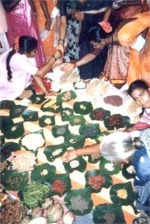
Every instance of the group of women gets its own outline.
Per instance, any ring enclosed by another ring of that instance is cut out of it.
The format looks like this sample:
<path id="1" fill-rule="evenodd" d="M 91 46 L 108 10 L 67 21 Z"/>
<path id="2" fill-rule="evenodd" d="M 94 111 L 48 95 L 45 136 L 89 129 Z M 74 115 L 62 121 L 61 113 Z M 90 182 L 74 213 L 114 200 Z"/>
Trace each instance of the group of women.
<path id="1" fill-rule="evenodd" d="M 19 29 L 16 24 L 15 29 L 30 30 L 18 39 L 12 39 L 13 44 L 7 51 L 0 55 L 0 100 L 13 100 L 20 96 L 25 89 L 32 84 L 32 78 L 39 85 L 44 94 L 50 94 L 50 91 L 46 89 L 43 82 L 43 78 L 53 67 L 58 58 L 62 58 L 67 55 L 69 58 L 69 62 L 64 64 L 63 70 L 67 71 L 77 66 L 79 69 L 79 73 L 82 79 L 86 79 L 98 77 L 103 74 L 107 80 L 115 84 L 123 84 L 127 82 L 129 86 L 128 92 L 137 104 L 143 108 L 143 114 L 139 122 L 125 132 L 113 133 L 103 139 L 101 143 L 80 149 L 67 151 L 62 158 L 65 161 L 69 161 L 80 155 L 86 155 L 90 154 L 104 156 L 105 158 L 114 162 L 126 162 L 130 159 L 135 167 L 136 173 L 136 177 L 134 183 L 138 196 L 139 202 L 138 206 L 148 213 L 150 205 L 150 104 L 150 92 L 149 88 L 150 84 L 150 68 L 149 64 L 150 58 L 150 12 L 146 1 L 125 1 L 129 4 L 124 6 L 124 1 L 113 1 L 97 1 L 83 0 L 76 1 L 58 0 L 58 7 L 60 10 L 60 17 L 59 40 L 58 45 L 54 54 L 46 63 L 44 57 L 40 54 L 43 61 L 40 65 L 41 60 L 32 60 L 41 52 L 40 48 L 41 44 L 39 37 L 34 34 L 30 35 L 31 27 L 25 28 L 24 23 L 27 19 L 32 28 L 31 12 L 27 0 L 22 0 L 14 1 L 8 6 L 12 6 L 10 12 L 6 3 L 4 6 L 10 18 L 7 25 L 11 27 L 11 23 L 15 17 L 14 16 L 15 10 L 19 12 L 19 19 L 15 22 L 22 21 Z M 142 142 L 140 139 L 140 150 L 138 150 L 131 133 L 138 129 Z M 69 34 L 73 35 L 77 38 L 73 48 L 70 44 Z M 74 30 L 75 33 L 67 32 L 67 27 L 78 27 L 78 30 Z M 20 14 L 25 4 L 29 9 L 27 14 Z M 111 16 L 115 17 L 116 21 L 115 25 L 111 23 Z M 114 141 L 116 133 L 119 137 L 117 142 Z M 119 153 L 118 155 L 117 147 L 119 143 Z M 97 22 L 101 23 L 95 28 Z M 82 28 L 82 32 L 77 32 Z M 112 4 L 115 9 L 112 10 Z"/>

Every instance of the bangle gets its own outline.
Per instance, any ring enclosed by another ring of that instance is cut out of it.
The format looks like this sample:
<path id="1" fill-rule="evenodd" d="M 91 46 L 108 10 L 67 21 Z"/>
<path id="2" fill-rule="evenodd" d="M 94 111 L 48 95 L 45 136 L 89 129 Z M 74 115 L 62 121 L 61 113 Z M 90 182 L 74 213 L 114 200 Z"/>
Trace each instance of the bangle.
<path id="1" fill-rule="evenodd" d="M 64 44 L 64 40 L 63 39 L 59 39 L 59 44 Z"/>
<path id="2" fill-rule="evenodd" d="M 51 56 L 53 57 L 56 62 L 58 58 L 54 55 Z"/>

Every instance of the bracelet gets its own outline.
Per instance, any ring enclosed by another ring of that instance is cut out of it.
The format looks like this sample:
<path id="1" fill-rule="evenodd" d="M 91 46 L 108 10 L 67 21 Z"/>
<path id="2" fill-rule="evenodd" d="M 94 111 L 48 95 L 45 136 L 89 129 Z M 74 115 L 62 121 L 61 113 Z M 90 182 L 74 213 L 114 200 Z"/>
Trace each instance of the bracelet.
<path id="1" fill-rule="evenodd" d="M 64 44 L 64 40 L 63 39 L 59 39 L 59 44 Z"/>
<path id="2" fill-rule="evenodd" d="M 58 58 L 54 55 L 51 56 L 53 57 L 56 62 Z"/>

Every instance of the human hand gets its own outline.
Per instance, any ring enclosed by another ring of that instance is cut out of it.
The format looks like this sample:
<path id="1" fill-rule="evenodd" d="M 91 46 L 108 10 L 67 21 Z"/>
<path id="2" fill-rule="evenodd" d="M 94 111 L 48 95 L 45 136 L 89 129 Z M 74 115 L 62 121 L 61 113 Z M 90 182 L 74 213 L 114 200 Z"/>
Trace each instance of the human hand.
<path id="1" fill-rule="evenodd" d="M 69 150 L 65 152 L 62 157 L 63 162 L 68 162 L 78 157 L 77 156 L 76 150 Z"/>
<path id="2" fill-rule="evenodd" d="M 112 31 L 112 27 L 110 23 L 108 22 L 103 21 L 98 23 L 106 33 L 110 33 Z"/>
<path id="3" fill-rule="evenodd" d="M 75 69 L 75 63 L 64 63 L 64 64 L 61 68 L 61 70 L 66 72 L 72 70 L 74 67 Z"/>

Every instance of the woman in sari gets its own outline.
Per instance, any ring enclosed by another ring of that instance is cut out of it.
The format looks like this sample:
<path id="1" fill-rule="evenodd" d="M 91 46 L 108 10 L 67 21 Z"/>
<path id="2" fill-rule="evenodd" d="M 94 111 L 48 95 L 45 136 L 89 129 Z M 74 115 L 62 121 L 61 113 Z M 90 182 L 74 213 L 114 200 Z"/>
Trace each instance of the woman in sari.
<path id="1" fill-rule="evenodd" d="M 136 16 L 134 20 L 128 23 L 121 28 L 118 33 L 118 39 L 121 45 L 124 46 L 130 47 L 130 61 L 127 80 L 128 84 L 138 79 L 140 79 L 145 80 L 150 86 L 150 75 L 149 77 L 150 71 L 150 67 L 149 63 L 150 59 L 150 11 L 142 13 L 141 13 Z M 142 49 L 135 49 L 135 44 L 139 45 L 140 44 L 139 40 L 143 40 L 140 35 L 143 31 L 147 31 L 146 34 L 145 41 L 142 41 L 144 45 Z"/>
<path id="2" fill-rule="evenodd" d="M 2 0 L 2 3 L 4 7 L 6 12 L 6 16 L 8 27 L 8 40 L 10 47 L 12 47 L 15 39 L 16 37 L 24 35 L 29 35 L 36 38 L 38 41 L 38 47 L 36 57 L 35 56 L 37 66 L 40 67 L 45 63 L 45 57 L 42 44 L 40 37 L 38 25 L 36 19 L 36 13 L 35 8 L 33 2 L 33 0 L 6 0 L 8 1 Z"/>

